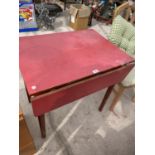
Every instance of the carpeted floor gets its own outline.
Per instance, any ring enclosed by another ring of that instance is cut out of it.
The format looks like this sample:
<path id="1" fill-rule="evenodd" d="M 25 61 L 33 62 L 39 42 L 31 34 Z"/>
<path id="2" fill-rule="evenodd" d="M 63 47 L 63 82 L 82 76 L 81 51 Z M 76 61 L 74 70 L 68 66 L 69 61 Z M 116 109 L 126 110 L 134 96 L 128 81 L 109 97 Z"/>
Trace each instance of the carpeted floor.
<path id="1" fill-rule="evenodd" d="M 45 140 L 40 137 L 40 132 L 37 118 L 34 117 L 32 111 L 30 102 L 28 103 L 22 78 L 20 74 L 20 104 L 22 107 L 28 127 L 33 138 L 37 151 L 36 155 L 135 155 L 134 113 L 134 104 L 131 100 L 133 93 L 133 89 L 131 88 L 125 91 L 124 95 L 121 98 L 115 110 L 120 115 L 117 117 L 112 113 L 110 113 L 108 109 L 112 99 L 114 95 L 114 91 L 112 94 L 108 101 L 108 102 L 103 111 L 104 112 L 99 112 L 98 109 L 100 103 L 105 93 L 106 89 L 100 91 L 95 93 L 76 101 L 69 104 L 58 109 L 46 114 L 47 136 Z M 74 31 L 68 26 L 68 15 L 67 10 L 63 15 L 57 18 L 54 31 L 48 31 L 42 30 L 38 32 L 21 33 L 20 36 L 34 35 L 51 33 L 69 31 Z M 92 28 L 105 37 L 106 37 L 108 31 L 110 31 L 110 26 L 107 26 L 94 20 Z"/>

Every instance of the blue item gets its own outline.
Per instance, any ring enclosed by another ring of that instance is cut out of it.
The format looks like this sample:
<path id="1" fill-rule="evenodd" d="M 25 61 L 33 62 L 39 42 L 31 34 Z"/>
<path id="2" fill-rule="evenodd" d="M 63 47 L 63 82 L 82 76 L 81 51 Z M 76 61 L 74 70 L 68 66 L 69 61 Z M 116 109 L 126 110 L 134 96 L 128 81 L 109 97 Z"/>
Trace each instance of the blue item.
<path id="1" fill-rule="evenodd" d="M 23 32 L 34 31 L 38 30 L 37 23 L 36 24 L 35 14 L 34 5 L 31 0 L 20 0 L 19 7 L 19 32 Z"/>

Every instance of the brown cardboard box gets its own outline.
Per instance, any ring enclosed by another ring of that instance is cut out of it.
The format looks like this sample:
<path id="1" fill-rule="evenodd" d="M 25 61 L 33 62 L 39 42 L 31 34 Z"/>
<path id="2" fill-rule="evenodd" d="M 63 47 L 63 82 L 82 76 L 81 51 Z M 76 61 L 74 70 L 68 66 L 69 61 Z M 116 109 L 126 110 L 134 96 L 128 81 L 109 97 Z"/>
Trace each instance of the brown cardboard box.
<path id="1" fill-rule="evenodd" d="M 91 12 L 89 7 L 82 4 L 73 4 L 75 5 L 71 5 L 70 9 L 70 13 L 71 17 L 69 26 L 76 30 L 78 30 L 87 29 L 88 27 L 88 23 L 89 17 Z"/>

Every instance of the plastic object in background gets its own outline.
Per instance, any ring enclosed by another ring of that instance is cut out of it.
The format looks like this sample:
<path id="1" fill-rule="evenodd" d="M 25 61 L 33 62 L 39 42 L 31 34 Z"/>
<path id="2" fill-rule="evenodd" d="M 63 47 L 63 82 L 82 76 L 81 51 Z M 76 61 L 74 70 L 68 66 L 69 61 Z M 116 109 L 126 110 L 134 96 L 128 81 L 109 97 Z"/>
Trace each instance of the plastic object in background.
<path id="1" fill-rule="evenodd" d="M 30 2 L 32 1 L 28 0 L 22 0 L 21 2 L 20 0 L 19 7 L 19 32 L 23 32 L 34 31 L 38 30 L 38 29 L 35 17 L 34 4 Z"/>

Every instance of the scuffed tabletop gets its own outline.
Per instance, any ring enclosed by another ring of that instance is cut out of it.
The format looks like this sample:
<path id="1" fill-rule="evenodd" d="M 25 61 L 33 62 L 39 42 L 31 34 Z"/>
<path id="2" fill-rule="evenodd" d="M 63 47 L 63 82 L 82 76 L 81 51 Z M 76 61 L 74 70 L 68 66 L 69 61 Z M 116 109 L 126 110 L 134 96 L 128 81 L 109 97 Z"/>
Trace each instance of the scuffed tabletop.
<path id="1" fill-rule="evenodd" d="M 129 56 L 117 47 L 93 30 L 81 30 L 83 31 L 67 32 L 50 34 L 33 36 L 25 37 L 20 37 L 20 48 L 19 46 L 20 54 L 19 52 L 20 60 L 19 64 L 21 72 L 23 76 L 25 84 L 29 94 L 30 95 L 56 87 L 68 83 L 88 77 L 98 73 L 102 72 L 121 66 L 134 61 L 134 59 Z"/>

